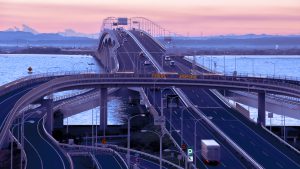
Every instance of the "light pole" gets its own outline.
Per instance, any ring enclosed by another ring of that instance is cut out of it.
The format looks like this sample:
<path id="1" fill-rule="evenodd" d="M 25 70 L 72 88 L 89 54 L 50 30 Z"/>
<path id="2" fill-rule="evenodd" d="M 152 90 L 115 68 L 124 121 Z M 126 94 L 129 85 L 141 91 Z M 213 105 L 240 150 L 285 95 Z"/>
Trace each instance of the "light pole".
<path id="1" fill-rule="evenodd" d="M 160 90 L 161 94 L 161 116 L 165 115 L 163 113 L 163 94 L 164 90 L 169 89 L 171 88 L 167 87 L 165 88 L 164 88 Z"/>
<path id="2" fill-rule="evenodd" d="M 169 130 L 171 133 L 172 119 L 172 106 L 170 106 L 170 123 Z M 171 102 L 169 103 L 173 103 L 173 100 L 179 97 L 177 96 L 172 98 L 171 97 Z"/>
<path id="3" fill-rule="evenodd" d="M 194 158 L 195 156 L 194 163 L 195 167 L 197 167 L 196 163 L 197 159 L 197 153 L 196 155 L 197 145 L 197 123 L 202 119 L 196 119 L 198 120 L 194 120 Z"/>
<path id="4" fill-rule="evenodd" d="M 164 133 L 158 133 L 154 131 L 148 130 L 141 130 L 142 133 L 149 132 L 155 134 L 159 137 L 160 145 L 160 157 L 159 161 L 160 163 L 160 169 L 162 169 L 162 141 L 163 137 L 166 133 L 167 132 L 163 132 L 164 130 L 161 131 Z"/>
<path id="5" fill-rule="evenodd" d="M 185 108 L 181 110 L 181 147 L 183 143 L 183 112 L 185 111 L 190 107 L 185 107 Z"/>
<path id="6" fill-rule="evenodd" d="M 130 146 L 130 136 L 131 132 L 130 134 L 131 119 L 139 116 L 144 117 L 145 117 L 145 114 L 137 114 L 139 115 L 130 116 L 132 117 L 126 116 L 124 117 L 126 118 L 128 122 L 127 123 L 127 163 L 130 169 L 130 150 L 129 152 Z"/>

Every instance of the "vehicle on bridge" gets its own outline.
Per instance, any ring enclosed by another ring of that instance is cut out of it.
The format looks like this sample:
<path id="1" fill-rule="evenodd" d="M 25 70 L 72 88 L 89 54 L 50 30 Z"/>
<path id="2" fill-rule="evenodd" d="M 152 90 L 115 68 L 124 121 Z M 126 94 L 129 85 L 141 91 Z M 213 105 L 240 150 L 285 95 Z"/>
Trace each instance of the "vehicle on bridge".
<path id="1" fill-rule="evenodd" d="M 145 62 L 144 60 L 144 65 L 150 65 L 152 63 L 148 60 L 146 60 Z"/>
<path id="2" fill-rule="evenodd" d="M 203 159 L 205 163 L 210 164 L 219 164 L 220 162 L 220 145 L 214 140 L 201 140 L 201 154 Z"/>

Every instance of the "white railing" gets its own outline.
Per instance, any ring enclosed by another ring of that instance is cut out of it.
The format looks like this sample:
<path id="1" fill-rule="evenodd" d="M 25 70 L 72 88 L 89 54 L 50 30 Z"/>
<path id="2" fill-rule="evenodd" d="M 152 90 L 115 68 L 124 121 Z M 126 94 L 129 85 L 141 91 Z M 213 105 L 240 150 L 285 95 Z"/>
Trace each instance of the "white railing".
<path id="1" fill-rule="evenodd" d="M 104 144 L 106 145 L 101 145 L 99 146 L 104 146 L 111 147 L 111 148 L 116 150 L 126 152 L 126 154 L 128 150 L 133 153 L 136 153 L 144 156 L 149 158 L 150 159 L 159 161 L 160 159 L 160 158 L 154 155 L 153 155 L 143 152 L 137 150 L 129 149 L 122 147 L 120 147 L 116 145 L 112 145 Z M 162 162 L 171 166 L 179 169 L 183 169 L 183 168 L 171 162 L 164 159 L 162 159 Z"/>
<path id="2" fill-rule="evenodd" d="M 263 169 L 263 167 L 259 164 L 250 156 L 241 148 L 232 140 L 223 132 L 206 117 L 200 110 L 195 107 L 195 105 L 190 102 L 190 101 L 182 91 L 183 90 L 179 89 L 175 88 L 175 92 L 180 96 L 184 96 L 185 97 L 180 97 L 186 101 L 183 102 L 187 105 L 184 106 L 190 107 L 205 121 L 208 125 L 222 137 L 240 154 L 242 156 L 256 168 Z"/>

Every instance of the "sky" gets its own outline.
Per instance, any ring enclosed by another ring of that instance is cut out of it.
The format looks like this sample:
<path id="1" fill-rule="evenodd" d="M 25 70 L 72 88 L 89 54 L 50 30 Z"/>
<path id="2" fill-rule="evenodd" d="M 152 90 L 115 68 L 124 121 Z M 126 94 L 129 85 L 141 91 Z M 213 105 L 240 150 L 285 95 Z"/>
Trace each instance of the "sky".
<path id="1" fill-rule="evenodd" d="M 125 0 L 28 0 L 0 0 L 0 30 L 4 30 L 8 28 L 25 24 L 30 26 L 41 32 L 59 32 L 65 29 L 70 28 L 83 33 L 98 33 L 103 19 L 110 16 L 119 17 L 131 17 L 138 16 L 145 17 L 155 22 L 165 28 L 183 35 L 195 36 L 204 35 L 250 34 L 248 33 L 259 34 L 300 34 L 300 0 Z"/>

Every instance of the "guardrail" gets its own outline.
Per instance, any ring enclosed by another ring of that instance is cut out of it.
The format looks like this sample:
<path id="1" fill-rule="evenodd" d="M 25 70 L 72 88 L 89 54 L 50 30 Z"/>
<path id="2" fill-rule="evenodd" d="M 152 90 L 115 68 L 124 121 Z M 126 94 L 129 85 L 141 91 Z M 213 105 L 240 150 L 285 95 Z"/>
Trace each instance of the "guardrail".
<path id="1" fill-rule="evenodd" d="M 199 110 L 193 105 L 187 97 L 181 97 L 185 100 L 184 103 L 185 103 L 187 107 L 191 107 L 206 123 L 207 124 L 222 137 L 224 138 L 226 142 L 234 148 L 241 156 L 245 157 L 250 164 L 254 167 L 259 169 L 263 169 L 263 167 L 259 164 L 251 157 L 241 148 L 232 140 L 223 132 L 215 125 Z M 175 89 L 175 91 L 178 95 L 182 96 L 186 96 L 185 95 L 181 90 L 182 89 Z"/>
<path id="2" fill-rule="evenodd" d="M 210 72 L 214 74 L 216 74 L 228 76 L 248 77 L 266 78 L 270 79 L 283 80 L 288 80 L 295 81 L 299 83 L 300 83 L 300 77 L 291 76 L 281 75 L 274 75 L 259 73 L 236 73 L 235 75 L 235 72 L 220 72 L 212 70 L 206 67 L 203 67 L 205 66 L 198 63 L 196 63 L 196 67 L 197 66 L 200 68 Z M 184 61 L 185 60 L 189 62 L 193 62 L 193 60 L 189 58 L 184 57 Z"/>
<path id="3" fill-rule="evenodd" d="M 130 74 L 132 73 L 124 74 L 125 73 L 119 74 L 118 73 L 112 74 L 96 74 L 93 72 L 88 73 L 70 76 L 70 72 L 66 77 L 56 78 L 33 89 L 28 93 L 18 100 L 11 112 L 8 119 L 9 120 L 6 125 L 10 125 L 11 124 L 16 112 L 18 112 L 25 106 L 31 103 L 36 99 L 50 92 L 56 91 L 62 88 L 67 87 L 84 86 L 86 87 L 96 85 L 104 85 L 133 86 L 133 85 L 140 86 L 149 86 L 155 84 L 165 86 L 198 86 L 215 88 L 215 87 L 232 89 L 247 90 L 251 90 L 273 92 L 281 93 L 283 95 L 288 95 L 296 97 L 300 97 L 300 86 L 292 84 L 265 79 L 235 77 L 235 76 L 226 77 L 228 76 L 210 75 L 196 75 L 191 79 L 186 79 L 185 75 L 181 78 L 182 75 L 166 74 L 161 74 L 164 76 L 158 78 L 150 74 Z M 53 73 L 54 76 L 58 74 Z M 62 74 L 67 74 L 65 73 L 59 73 Z M 0 143 L 2 143 L 1 139 Z"/>
<path id="4" fill-rule="evenodd" d="M 139 41 L 130 31 L 126 30 L 125 30 L 127 34 L 131 35 L 130 36 L 142 50 L 148 58 L 152 63 L 156 69 L 160 72 L 163 72 L 163 70 L 152 56 L 144 47 Z"/>
<path id="5" fill-rule="evenodd" d="M 106 144 L 104 145 L 99 145 L 102 146 L 106 146 L 121 152 L 127 153 L 128 150 L 133 153 L 139 154 L 143 156 L 148 158 L 149 160 L 153 161 L 153 159 L 159 161 L 159 157 L 143 152 L 137 150 L 129 149 L 122 147 L 116 146 L 118 145 L 112 145 Z M 179 169 L 183 169 L 183 168 L 175 164 L 164 159 L 162 159 L 162 162 L 168 165 Z"/>
<path id="6" fill-rule="evenodd" d="M 113 149 L 112 148 L 108 148 L 108 146 L 102 147 L 94 146 L 78 145 L 72 145 L 60 143 L 60 146 L 66 150 L 68 151 L 69 150 L 81 152 L 84 151 L 84 152 L 88 151 L 93 152 L 100 152 L 109 153 L 117 155 L 119 159 L 121 159 L 124 164 L 125 164 L 127 169 L 128 169 L 128 167 L 126 163 L 119 153 Z"/>

